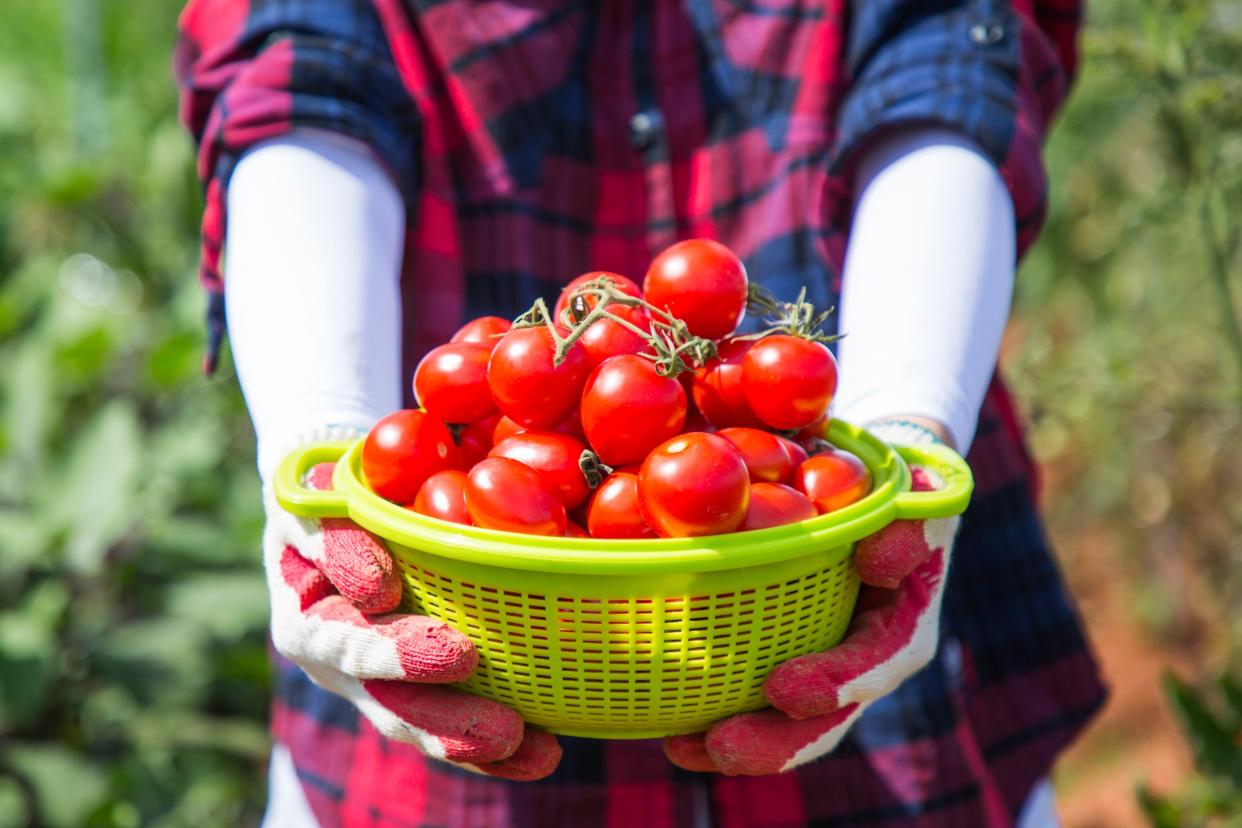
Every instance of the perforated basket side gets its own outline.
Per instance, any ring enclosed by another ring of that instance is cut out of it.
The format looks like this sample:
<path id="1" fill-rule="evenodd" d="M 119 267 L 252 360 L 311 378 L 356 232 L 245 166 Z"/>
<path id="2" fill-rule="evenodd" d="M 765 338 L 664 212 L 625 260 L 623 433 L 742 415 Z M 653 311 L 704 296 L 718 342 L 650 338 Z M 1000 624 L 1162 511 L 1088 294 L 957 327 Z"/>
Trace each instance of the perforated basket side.
<path id="1" fill-rule="evenodd" d="M 469 564 L 394 545 L 406 586 L 406 609 L 446 621 L 474 640 L 480 655 L 479 668 L 464 688 L 512 706 L 528 721 L 560 734 L 606 738 L 645 738 L 699 730 L 728 715 L 764 706 L 761 683 L 774 666 L 794 656 L 826 649 L 842 639 L 857 596 L 858 582 L 848 549 L 827 550 L 775 565 L 676 577 L 546 576 L 530 581 L 507 569 Z"/>

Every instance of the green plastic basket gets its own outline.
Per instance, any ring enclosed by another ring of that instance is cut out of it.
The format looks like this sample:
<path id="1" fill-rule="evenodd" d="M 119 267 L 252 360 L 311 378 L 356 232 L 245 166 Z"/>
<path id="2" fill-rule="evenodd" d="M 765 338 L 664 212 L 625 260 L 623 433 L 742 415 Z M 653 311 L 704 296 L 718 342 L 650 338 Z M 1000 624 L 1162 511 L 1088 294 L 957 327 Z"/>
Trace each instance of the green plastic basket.
<path id="1" fill-rule="evenodd" d="M 278 502 L 291 513 L 313 517 L 348 517 L 387 541 L 405 580 L 404 610 L 443 620 L 473 639 L 480 656 L 478 669 L 462 688 L 512 706 L 527 721 L 558 734 L 608 739 L 647 738 L 699 731 L 725 716 L 766 706 L 761 685 L 772 668 L 791 657 L 827 649 L 842 640 L 860 587 L 851 559 L 855 542 L 897 519 L 947 517 L 965 510 L 973 485 L 969 468 L 958 454 L 937 445 L 894 449 L 861 429 L 835 420 L 829 431 L 830 442 L 859 456 L 873 473 L 872 493 L 852 506 L 804 522 L 756 531 L 701 538 L 614 540 L 528 536 L 459 525 L 423 516 L 389 502 L 368 490 L 359 465 L 362 442 L 304 446 L 284 460 L 273 482 Z M 301 485 L 307 470 L 317 463 L 337 461 L 333 492 L 313 491 Z M 908 462 L 933 469 L 947 485 L 936 492 L 911 492 Z"/>

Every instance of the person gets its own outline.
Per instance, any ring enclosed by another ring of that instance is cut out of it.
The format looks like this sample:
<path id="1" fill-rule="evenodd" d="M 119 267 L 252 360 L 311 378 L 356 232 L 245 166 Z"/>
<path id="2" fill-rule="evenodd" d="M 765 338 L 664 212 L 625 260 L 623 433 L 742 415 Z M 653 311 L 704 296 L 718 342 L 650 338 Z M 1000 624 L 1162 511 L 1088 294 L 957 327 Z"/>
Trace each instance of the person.
<path id="1" fill-rule="evenodd" d="M 833 749 L 784 773 L 701 773 L 670 763 L 659 741 L 560 740 L 527 775 L 513 764 L 475 762 L 411 725 L 415 702 L 377 703 L 376 678 L 402 678 L 391 634 L 352 614 L 388 655 L 325 660 L 300 650 L 300 667 L 277 654 L 268 825 L 626 825 L 667 826 L 1056 825 L 1048 779 L 1053 763 L 1102 703 L 1105 690 L 1037 517 L 1035 476 L 1011 402 L 995 371 L 1017 260 L 1037 237 L 1047 196 L 1040 144 L 1075 72 L 1079 0 L 822 0 L 602 0 L 593 4 L 443 0 L 192 0 L 182 13 L 175 65 L 205 193 L 201 276 L 209 294 L 209 371 L 226 328 L 257 438 L 259 471 L 266 481 L 285 452 L 310 439 L 363 433 L 382 414 L 414 403 L 408 381 L 420 355 L 477 314 L 515 315 L 582 272 L 605 269 L 640 279 L 653 255 L 680 238 L 716 237 L 741 255 L 752 279 L 788 301 L 803 287 L 820 308 L 839 303 L 841 383 L 833 413 L 896 442 L 943 441 L 968 454 L 977 490 L 953 546 L 934 653 L 928 664 L 872 703 Z M 311 599 L 296 607 L 273 594 L 273 632 L 278 650 L 291 651 L 289 630 Z M 423 696 L 422 722 L 452 705 Z"/>

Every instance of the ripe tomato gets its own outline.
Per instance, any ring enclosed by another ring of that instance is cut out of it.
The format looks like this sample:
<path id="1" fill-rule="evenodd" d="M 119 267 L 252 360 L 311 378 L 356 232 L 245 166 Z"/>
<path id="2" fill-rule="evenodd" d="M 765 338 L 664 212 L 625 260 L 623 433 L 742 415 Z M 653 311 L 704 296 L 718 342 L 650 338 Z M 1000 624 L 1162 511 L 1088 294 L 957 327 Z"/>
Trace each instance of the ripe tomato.
<path id="1" fill-rule="evenodd" d="M 529 534 L 559 536 L 565 533 L 567 521 L 564 505 L 554 488 L 535 470 L 517 461 L 503 457 L 489 457 L 476 465 L 469 473 L 465 488 L 465 500 L 468 512 L 475 525 L 487 528 Z"/>
<path id="2" fill-rule="evenodd" d="M 650 349 L 650 341 L 615 321 L 607 318 L 597 320 L 583 334 L 579 341 L 587 353 L 588 360 L 592 368 L 612 356 L 627 354 L 639 354 Z M 646 309 L 613 304 L 610 308 L 611 312 L 642 329 L 650 331 L 651 321 Z"/>
<path id="3" fill-rule="evenodd" d="M 798 465 L 780 437 L 763 430 L 751 428 L 725 428 L 716 433 L 734 445 L 741 454 L 748 470 L 752 483 L 762 482 L 779 483 L 786 481 L 792 474 Z M 805 452 L 801 453 L 805 460 Z"/>
<path id="4" fill-rule="evenodd" d="M 568 307 L 569 298 L 575 290 L 587 283 L 602 277 L 606 277 L 613 282 L 614 287 L 621 292 L 638 298 L 642 298 L 642 292 L 638 285 L 632 280 L 619 274 L 607 271 L 592 271 L 577 277 L 562 289 L 554 307 L 554 320 L 559 324 L 563 324 L 562 314 Z M 592 309 L 596 303 L 593 298 L 584 297 L 586 311 Z"/>
<path id="5" fill-rule="evenodd" d="M 489 417 L 468 424 L 457 434 L 457 443 L 463 468 L 468 469 L 485 457 L 494 444 L 493 436 L 498 424 L 502 418 L 498 413 Z"/>
<path id="6" fill-rule="evenodd" d="M 496 404 L 503 413 L 525 428 L 545 429 L 553 426 L 566 417 L 577 405 L 589 368 L 585 350 L 577 343 L 570 349 L 561 365 L 554 365 L 555 343 L 549 330 L 544 326 L 514 329 L 502 338 L 492 353 L 487 369 L 487 381 Z"/>
<path id="7" fill-rule="evenodd" d="M 861 460 L 851 453 L 836 448 L 811 457 L 803 463 L 794 474 L 793 486 L 811 499 L 820 515 L 835 511 L 861 499 L 871 491 L 871 474 Z"/>
<path id="8" fill-rule="evenodd" d="M 837 386 L 837 364 L 831 353 L 823 344 L 785 334 L 776 334 L 761 339 L 752 346 L 743 362 L 743 388 L 747 402 L 756 415 L 768 426 L 779 429 L 798 429 L 810 424 L 825 414 Z"/>
<path id="9" fill-rule="evenodd" d="M 592 537 L 617 539 L 636 538 L 655 538 L 656 534 L 641 517 L 638 502 L 638 478 L 636 474 L 618 471 L 608 476 L 596 490 L 589 502 L 587 513 L 587 527 Z"/>
<path id="10" fill-rule="evenodd" d="M 747 303 L 748 283 L 746 272 L 741 260 L 724 245 L 710 239 L 694 239 L 676 243 L 663 251 L 653 260 L 645 276 L 643 288 L 647 301 L 683 320 L 692 334 L 711 339 L 719 339 L 732 333 L 743 317 Z"/>
<path id="11" fill-rule="evenodd" d="M 510 437 L 528 430 L 510 418 L 502 415 L 494 427 L 492 437 L 492 445 L 497 444 Z"/>
<path id="12" fill-rule="evenodd" d="M 421 407 L 447 423 L 469 423 L 494 414 L 497 410 L 487 383 L 487 367 L 491 352 L 488 346 L 475 343 L 451 343 L 436 347 L 426 354 L 417 366 L 413 380 L 414 392 Z"/>
<path id="13" fill-rule="evenodd" d="M 459 467 L 459 451 L 443 421 L 421 410 L 403 409 L 389 414 L 379 420 L 367 436 L 362 449 L 361 464 L 365 478 L 373 491 L 386 499 L 403 504 L 411 503 L 426 479 L 437 472 Z"/>
<path id="14" fill-rule="evenodd" d="M 581 402 L 582 422 L 589 443 L 606 465 L 617 466 L 640 461 L 654 448 L 680 431 L 686 416 L 686 398 L 680 383 L 675 379 L 660 375 L 651 361 L 636 355 L 623 355 L 610 358 L 598 366 L 587 381 Z"/>
<path id="15" fill-rule="evenodd" d="M 522 463 L 536 470 L 558 493 L 567 509 L 572 509 L 585 501 L 590 492 L 585 478 L 579 466 L 579 460 L 586 447 L 580 440 L 568 435 L 548 432 L 526 431 L 508 438 L 494 446 L 488 455 L 492 457 L 506 457 Z"/>
<path id="16" fill-rule="evenodd" d="M 814 505 L 804 494 L 786 485 L 771 483 L 756 483 L 751 486 L 750 502 L 746 517 L 741 526 L 739 531 L 747 531 L 789 524 L 815 517 L 817 513 Z"/>
<path id="17" fill-rule="evenodd" d="M 784 437 L 779 437 L 788 452 L 793 463 L 794 470 L 807 460 L 809 456 L 808 452 L 798 443 L 791 439 Z"/>
<path id="18" fill-rule="evenodd" d="M 565 534 L 566 537 L 577 538 L 587 538 L 591 537 L 587 531 L 578 523 L 573 520 L 567 520 L 567 524 Z"/>
<path id="19" fill-rule="evenodd" d="M 743 370 L 744 360 L 754 342 L 746 340 L 727 340 L 719 344 L 716 357 L 694 372 L 692 383 L 692 395 L 697 407 L 707 421 L 718 427 L 742 426 L 747 427 L 763 427 L 763 422 L 755 415 L 746 399 L 743 384 Z"/>
<path id="20" fill-rule="evenodd" d="M 413 504 L 405 507 L 418 513 L 443 520 L 461 524 L 470 525 L 471 521 L 465 505 L 464 489 L 467 479 L 467 474 L 461 470 L 452 469 L 439 472 L 429 477 L 420 488 Z"/>
<path id="21" fill-rule="evenodd" d="M 727 440 L 714 434 L 692 433 L 677 436 L 656 448 L 643 463 L 639 474 L 638 493 L 640 511 L 645 521 L 662 537 L 680 537 L 714 535 L 735 531 L 745 518 L 749 500 L 749 477 L 741 455 Z"/>
<path id="22" fill-rule="evenodd" d="M 483 316 L 470 321 L 460 328 L 452 337 L 450 342 L 455 343 L 463 342 L 480 344 L 487 346 L 490 352 L 499 341 L 501 337 L 511 329 L 511 324 L 509 320 L 494 316 Z"/>

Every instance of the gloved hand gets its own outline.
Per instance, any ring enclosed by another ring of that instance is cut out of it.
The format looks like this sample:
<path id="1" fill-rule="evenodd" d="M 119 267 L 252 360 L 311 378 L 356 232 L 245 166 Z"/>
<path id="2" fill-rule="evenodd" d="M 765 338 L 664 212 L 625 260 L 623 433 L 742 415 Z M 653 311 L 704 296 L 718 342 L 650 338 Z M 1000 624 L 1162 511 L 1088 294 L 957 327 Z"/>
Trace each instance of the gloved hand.
<path id="1" fill-rule="evenodd" d="M 443 686 L 469 678 L 479 659 L 471 641 L 447 624 L 422 616 L 394 613 L 401 599 L 401 583 L 392 557 L 381 541 L 346 518 L 307 519 L 294 516 L 277 506 L 269 485 L 266 495 L 267 524 L 264 533 L 264 560 L 272 607 L 271 628 L 275 649 L 301 667 L 315 683 L 350 700 L 386 738 L 414 744 L 427 755 L 494 776 L 516 780 L 535 780 L 551 774 L 561 758 L 561 749 L 554 735 L 526 727 L 518 714 L 502 704 Z M 311 469 L 305 484 L 312 489 L 330 489 L 334 464 L 320 464 Z"/>
<path id="2" fill-rule="evenodd" d="M 794 658 L 776 667 L 765 681 L 764 692 L 772 707 L 723 719 L 706 732 L 666 738 L 664 752 L 674 764 L 688 770 L 716 771 L 731 775 L 762 775 L 786 771 L 827 754 L 838 744 L 855 721 L 871 703 L 889 693 L 930 661 L 937 649 L 941 601 L 959 517 L 935 520 L 897 521 L 859 543 L 854 557 L 863 586 L 847 636 L 839 645 L 827 651 Z M 924 491 L 940 488 L 940 483 L 922 468 L 912 469 L 914 490 Z"/>

